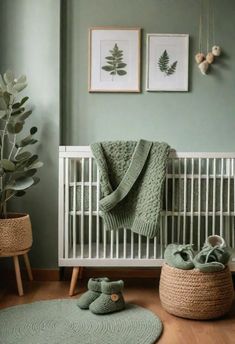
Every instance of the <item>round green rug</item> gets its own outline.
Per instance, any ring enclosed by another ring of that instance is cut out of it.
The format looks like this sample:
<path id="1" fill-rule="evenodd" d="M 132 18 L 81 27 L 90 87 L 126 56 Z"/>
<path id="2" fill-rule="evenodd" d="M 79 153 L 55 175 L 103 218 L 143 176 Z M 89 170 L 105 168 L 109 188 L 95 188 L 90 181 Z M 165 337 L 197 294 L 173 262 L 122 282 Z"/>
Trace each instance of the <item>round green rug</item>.
<path id="1" fill-rule="evenodd" d="M 94 315 L 88 310 L 81 310 L 76 306 L 77 300 L 64 300 L 42 301 L 29 304 L 11 307 L 0 311 L 0 343 L 11 344 L 75 344 L 154 344 L 159 337 L 162 331 L 162 323 L 160 319 L 150 311 L 136 305 L 129 304 L 126 309 L 120 312 L 107 315 Z"/>

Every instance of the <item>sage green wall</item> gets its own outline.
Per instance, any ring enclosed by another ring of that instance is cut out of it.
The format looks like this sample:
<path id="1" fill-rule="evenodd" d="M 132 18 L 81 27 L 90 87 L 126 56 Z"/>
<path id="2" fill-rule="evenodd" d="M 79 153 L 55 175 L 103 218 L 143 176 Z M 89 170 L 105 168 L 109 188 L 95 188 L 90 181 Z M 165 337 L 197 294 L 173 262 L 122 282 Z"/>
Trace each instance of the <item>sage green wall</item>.
<path id="1" fill-rule="evenodd" d="M 60 1 L 54 0 L 0 0 L 0 73 L 4 72 L 8 68 L 14 70 L 17 76 L 21 73 L 27 75 L 29 84 L 24 93 L 30 97 L 30 101 L 34 108 L 33 114 L 28 121 L 28 127 L 35 125 L 39 128 L 38 138 L 41 143 L 35 148 L 45 165 L 39 172 L 41 182 L 29 191 L 26 196 L 20 199 L 12 205 L 14 210 L 29 212 L 32 220 L 34 241 L 33 249 L 30 254 L 32 265 L 36 267 L 57 267 L 57 220 L 58 160 L 59 130 L 59 67 L 60 17 Z"/>
<path id="2" fill-rule="evenodd" d="M 63 68 L 63 140 L 63 144 L 88 144 L 96 140 L 135 139 L 142 137 L 152 140 L 165 140 L 175 148 L 182 151 L 233 151 L 235 146 L 235 44 L 235 29 L 234 25 L 235 11 L 235 0 L 213 0 L 215 6 L 216 42 L 222 46 L 224 54 L 213 67 L 213 71 L 207 76 L 201 75 L 194 61 L 194 55 L 197 51 L 198 47 L 199 0 L 70 0 L 63 2 L 66 7 L 63 12 L 64 16 L 63 31 L 64 31 Z M 143 28 L 142 61 L 143 70 L 142 75 L 143 92 L 139 94 L 91 94 L 87 93 L 88 41 L 88 28 L 92 26 L 110 26 L 108 25 L 131 26 L 139 26 Z M 190 91 L 186 93 L 163 93 L 157 92 L 149 93 L 144 90 L 145 80 L 145 48 L 146 33 L 188 33 L 190 37 L 190 62 L 189 79 Z"/>

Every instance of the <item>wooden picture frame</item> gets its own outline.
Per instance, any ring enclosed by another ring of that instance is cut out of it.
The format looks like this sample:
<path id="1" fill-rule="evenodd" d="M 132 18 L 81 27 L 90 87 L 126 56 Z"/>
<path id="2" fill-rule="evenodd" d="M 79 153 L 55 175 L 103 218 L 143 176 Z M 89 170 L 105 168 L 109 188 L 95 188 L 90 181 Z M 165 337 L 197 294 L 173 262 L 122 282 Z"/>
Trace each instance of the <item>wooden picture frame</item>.
<path id="1" fill-rule="evenodd" d="M 189 34 L 147 34 L 146 69 L 146 91 L 188 91 L 188 82 L 189 38 Z"/>
<path id="2" fill-rule="evenodd" d="M 140 65 L 141 28 L 115 27 L 91 27 L 89 31 L 89 92 L 140 92 Z"/>

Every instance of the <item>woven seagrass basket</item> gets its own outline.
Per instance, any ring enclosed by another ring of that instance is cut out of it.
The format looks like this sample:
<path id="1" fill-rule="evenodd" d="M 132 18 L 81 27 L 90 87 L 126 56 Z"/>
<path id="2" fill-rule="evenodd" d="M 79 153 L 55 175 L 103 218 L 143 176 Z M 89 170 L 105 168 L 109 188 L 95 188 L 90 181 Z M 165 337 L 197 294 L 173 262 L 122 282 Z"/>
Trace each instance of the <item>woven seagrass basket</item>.
<path id="1" fill-rule="evenodd" d="M 0 219 L 0 256 L 5 256 L 29 249 L 32 245 L 32 231 L 30 218 L 28 214 L 9 213 L 7 219 Z"/>
<path id="2" fill-rule="evenodd" d="M 232 305 L 234 294 L 232 279 L 231 274 L 228 267 L 221 271 L 208 273 L 202 272 L 196 269 L 188 270 L 177 269 L 166 264 L 164 264 L 162 268 L 160 280 L 160 298 L 163 308 L 169 313 L 183 318 L 203 320 L 217 318 L 226 314 Z"/>

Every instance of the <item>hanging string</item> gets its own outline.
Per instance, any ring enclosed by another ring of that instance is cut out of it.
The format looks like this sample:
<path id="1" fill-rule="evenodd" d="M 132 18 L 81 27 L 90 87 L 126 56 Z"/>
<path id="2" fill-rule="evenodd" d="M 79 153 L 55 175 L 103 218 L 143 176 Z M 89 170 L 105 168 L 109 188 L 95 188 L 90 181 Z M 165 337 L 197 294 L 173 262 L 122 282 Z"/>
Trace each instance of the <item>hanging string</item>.
<path id="1" fill-rule="evenodd" d="M 210 36 L 210 0 L 208 0 L 207 3 L 207 53 L 209 52 Z"/>
<path id="2" fill-rule="evenodd" d="M 199 51 L 201 54 L 202 50 L 202 34 L 203 18 L 203 3 L 202 1 L 204 0 L 200 0 L 200 7 L 199 22 Z"/>
<path id="3" fill-rule="evenodd" d="M 215 39 L 215 5 L 213 0 L 212 5 L 212 45 L 214 46 L 216 44 Z"/>

